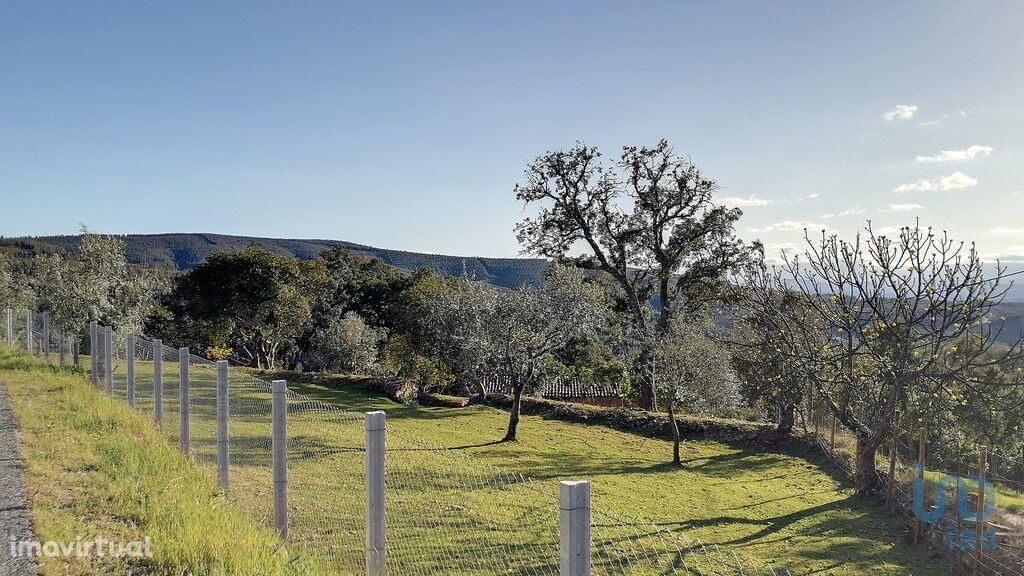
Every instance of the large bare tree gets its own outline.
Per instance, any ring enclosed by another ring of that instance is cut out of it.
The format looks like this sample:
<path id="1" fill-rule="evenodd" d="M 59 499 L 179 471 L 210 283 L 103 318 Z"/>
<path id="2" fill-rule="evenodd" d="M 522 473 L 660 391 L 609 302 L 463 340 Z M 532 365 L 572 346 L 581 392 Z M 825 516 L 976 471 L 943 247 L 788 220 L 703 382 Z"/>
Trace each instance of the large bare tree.
<path id="1" fill-rule="evenodd" d="M 912 404 L 927 403 L 929 398 L 948 399 L 966 395 L 993 410 L 1009 410 L 1022 402 L 1021 376 L 993 378 L 991 367 L 1020 361 L 1024 354 L 1024 338 L 1009 348 L 997 344 L 1003 324 L 992 316 L 993 308 L 1002 302 L 1009 287 L 1009 274 L 1001 266 L 988 275 L 974 247 L 918 226 L 902 228 L 896 236 L 877 234 L 870 225 L 850 242 L 824 233 L 817 241 L 806 236 L 807 246 L 802 254 L 786 258 L 778 266 L 754 268 L 746 279 L 749 306 L 771 325 L 779 353 L 788 355 L 787 362 L 799 364 L 834 417 L 857 438 L 856 487 L 860 495 L 879 489 L 881 481 L 874 465 L 877 450 L 894 428 L 897 412 Z M 779 294 L 790 294 L 808 314 L 794 315 L 781 308 Z"/>
<path id="2" fill-rule="evenodd" d="M 653 346 L 668 329 L 675 314 L 698 308 L 718 297 L 724 276 L 748 256 L 749 249 L 735 236 L 734 225 L 743 212 L 715 205 L 712 196 L 719 186 L 700 171 L 690 160 L 676 155 L 664 139 L 652 148 L 625 147 L 618 163 L 604 164 L 597 149 L 579 144 L 570 150 L 545 153 L 526 168 L 525 181 L 514 188 L 518 199 L 538 212 L 517 224 L 518 239 L 525 252 L 603 271 L 613 277 L 621 290 L 617 305 L 631 317 L 636 336 L 644 348 L 639 356 L 642 408 L 657 408 L 652 379 Z M 657 314 L 648 313 L 653 301 Z"/>

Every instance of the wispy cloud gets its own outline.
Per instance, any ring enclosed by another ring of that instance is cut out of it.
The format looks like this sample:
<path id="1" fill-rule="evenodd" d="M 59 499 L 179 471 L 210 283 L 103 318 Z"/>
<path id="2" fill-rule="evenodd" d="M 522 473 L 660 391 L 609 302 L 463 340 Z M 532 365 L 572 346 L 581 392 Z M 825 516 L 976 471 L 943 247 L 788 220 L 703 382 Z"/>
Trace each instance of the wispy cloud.
<path id="1" fill-rule="evenodd" d="M 885 236 L 890 238 L 894 238 L 900 236 L 903 229 L 898 227 L 892 226 L 886 226 L 879 228 L 874 228 L 873 233 L 877 236 Z"/>
<path id="2" fill-rule="evenodd" d="M 721 199 L 722 204 L 729 207 L 754 207 L 765 206 L 774 204 L 774 201 L 762 198 L 757 198 L 754 194 L 746 198 L 740 197 L 726 197 Z"/>
<path id="3" fill-rule="evenodd" d="M 917 211 L 923 209 L 922 205 L 914 203 L 908 203 L 904 204 L 889 204 L 887 209 L 880 210 L 883 212 L 910 212 Z"/>
<path id="4" fill-rule="evenodd" d="M 973 159 L 977 157 L 985 157 L 990 155 L 994 150 L 992 146 L 976 145 L 972 145 L 966 149 L 960 150 L 943 150 L 939 154 L 932 156 L 916 156 L 916 162 L 940 163 L 949 162 L 961 162 Z"/>
<path id="5" fill-rule="evenodd" d="M 912 118 L 918 110 L 918 106 L 914 105 L 897 105 L 884 113 L 883 116 L 887 122 L 891 122 L 895 120 L 904 120 Z"/>
<path id="6" fill-rule="evenodd" d="M 906 183 L 896 187 L 893 191 L 897 193 L 918 192 L 946 191 L 967 188 L 975 186 L 979 180 L 958 171 L 950 175 L 932 179 L 923 179 L 910 183 Z"/>
<path id="7" fill-rule="evenodd" d="M 777 231 L 784 232 L 801 231 L 805 229 L 816 229 L 820 230 L 827 229 L 827 225 L 806 221 L 800 221 L 789 220 L 771 224 L 763 228 L 752 228 L 749 230 L 756 232 L 772 232 Z"/>
<path id="8" fill-rule="evenodd" d="M 917 123 L 917 126 L 924 127 L 939 127 L 943 126 L 943 122 L 938 120 L 931 120 L 929 121 L 924 121 Z"/>
<path id="9" fill-rule="evenodd" d="M 859 215 L 863 214 L 867 212 L 864 208 L 858 207 L 851 207 L 837 213 L 830 213 L 822 214 L 819 218 L 825 219 L 829 219 L 837 217 L 841 217 L 855 215 Z"/>
<path id="10" fill-rule="evenodd" d="M 1009 236 L 1024 236 L 1024 228 L 994 228 L 989 231 L 991 234 Z"/>

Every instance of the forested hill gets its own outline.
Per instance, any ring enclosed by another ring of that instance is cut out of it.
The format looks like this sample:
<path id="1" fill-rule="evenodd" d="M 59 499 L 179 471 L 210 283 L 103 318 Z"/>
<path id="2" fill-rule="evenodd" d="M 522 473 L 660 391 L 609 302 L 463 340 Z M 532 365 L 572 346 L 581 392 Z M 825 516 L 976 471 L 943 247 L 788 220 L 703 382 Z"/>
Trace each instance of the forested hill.
<path id="1" fill-rule="evenodd" d="M 125 241 L 127 257 L 130 263 L 143 266 L 188 269 L 200 263 L 213 253 L 243 250 L 253 244 L 258 244 L 279 255 L 311 260 L 323 251 L 340 246 L 348 249 L 353 253 L 379 259 L 395 267 L 410 271 L 425 267 L 447 275 L 457 275 L 466 270 L 477 278 L 499 286 L 516 287 L 525 282 L 537 283 L 546 267 L 546 261 L 536 259 L 464 257 L 427 254 L 378 248 L 337 240 L 278 239 L 214 234 L 176 233 L 175 234 L 129 235 L 120 237 Z M 0 240 L 0 250 L 26 256 L 36 253 L 69 250 L 78 245 L 79 235 L 23 238 L 11 238 Z"/>

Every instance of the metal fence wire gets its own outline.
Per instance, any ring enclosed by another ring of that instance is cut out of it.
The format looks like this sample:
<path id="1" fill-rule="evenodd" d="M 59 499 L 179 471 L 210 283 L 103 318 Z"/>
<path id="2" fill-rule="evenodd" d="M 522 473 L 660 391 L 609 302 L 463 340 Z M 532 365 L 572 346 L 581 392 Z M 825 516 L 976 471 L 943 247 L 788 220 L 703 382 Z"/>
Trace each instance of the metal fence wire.
<path id="1" fill-rule="evenodd" d="M 275 385 L 238 368 L 227 369 L 226 381 L 218 382 L 218 362 L 167 346 L 154 339 L 97 326 L 95 357 L 81 358 L 96 376 L 95 387 L 129 404 L 157 425 L 167 440 L 188 453 L 220 483 L 227 497 L 261 524 L 276 528 L 305 574 L 384 574 L 368 569 L 367 558 L 379 553 L 388 574 L 407 576 L 451 574 L 540 576 L 572 574 L 627 575 L 781 575 L 789 573 L 639 518 L 618 516 L 597 496 L 587 513 L 588 564 L 581 571 L 579 561 L 565 558 L 565 502 L 557 482 L 536 480 L 490 466 L 458 450 L 432 445 L 404 428 L 400 418 L 387 423 L 383 456 L 383 550 L 370 545 L 378 514 L 372 510 L 367 469 L 375 451 L 368 449 L 367 416 L 290 391 L 283 392 L 286 468 L 286 489 L 275 469 Z M 227 390 L 226 445 L 219 433 L 218 385 Z M 282 493 L 286 499 L 285 514 L 276 506 Z M 43 329 L 25 313 L 28 327 Z M 48 346 L 43 335 L 37 353 Z"/>

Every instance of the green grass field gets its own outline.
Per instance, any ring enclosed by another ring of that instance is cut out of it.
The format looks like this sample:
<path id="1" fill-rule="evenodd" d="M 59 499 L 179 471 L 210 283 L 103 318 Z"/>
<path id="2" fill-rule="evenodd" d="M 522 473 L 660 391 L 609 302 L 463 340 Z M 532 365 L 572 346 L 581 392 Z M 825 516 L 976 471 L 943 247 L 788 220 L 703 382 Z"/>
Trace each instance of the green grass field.
<path id="1" fill-rule="evenodd" d="M 43 575 L 143 574 L 170 575 L 279 575 L 308 573 L 303 565 L 288 557 L 273 532 L 250 519 L 246 513 L 226 501 L 218 492 L 211 474 L 177 453 L 143 416 L 89 387 L 82 373 L 46 367 L 37 360 L 0 346 L 0 380 L 10 395 L 19 429 L 31 510 L 37 540 L 65 542 L 99 537 L 122 542 L 152 539 L 153 559 L 115 559 L 108 556 L 44 558 L 41 565 Z"/>
<path id="2" fill-rule="evenodd" d="M 701 550 L 722 550 L 716 559 L 736 553 L 747 575 L 770 565 L 788 569 L 794 574 L 943 574 L 949 571 L 941 561 L 909 546 L 903 527 L 878 503 L 856 499 L 843 479 L 828 473 L 813 455 L 798 448 L 770 451 L 709 440 L 686 441 L 683 468 L 669 466 L 670 443 L 604 428 L 524 416 L 518 443 L 495 443 L 503 434 L 508 414 L 491 408 L 427 408 L 404 405 L 355 389 L 330 389 L 314 384 L 292 383 L 289 389 L 352 412 L 329 412 L 294 397 L 289 404 L 289 553 L 300 561 L 328 573 L 361 574 L 363 553 L 363 426 L 360 412 L 381 409 L 388 413 L 388 507 L 389 565 L 393 574 L 557 574 L 557 483 L 564 479 L 587 479 L 593 483 L 595 573 L 609 574 L 712 573 Z M 243 370 L 231 370 L 231 499 L 259 523 L 271 525 L 271 505 L 269 393 L 250 386 Z M 192 447 L 199 462 L 212 466 L 215 459 L 213 369 L 192 368 Z M 165 439 L 177 445 L 177 364 L 165 361 Z M 151 364 L 138 363 L 139 411 L 152 414 Z M 645 518 L 675 533 L 673 537 L 625 517 Z M 704 548 L 688 555 L 681 535 L 703 542 Z M 123 396 L 123 367 L 119 366 L 114 387 Z"/>

